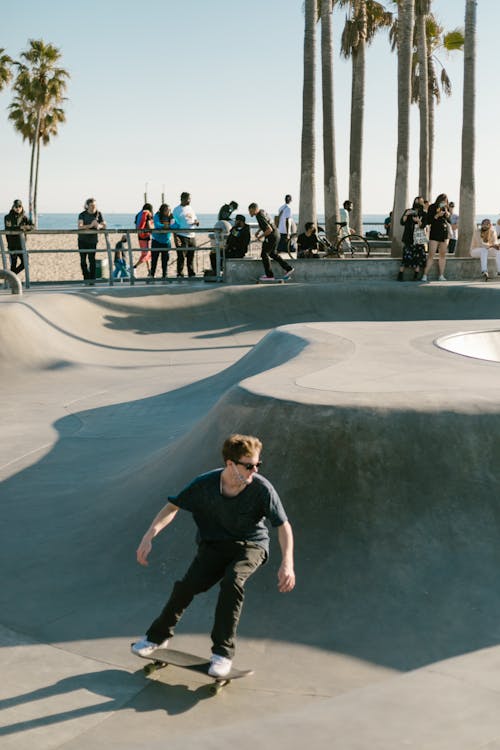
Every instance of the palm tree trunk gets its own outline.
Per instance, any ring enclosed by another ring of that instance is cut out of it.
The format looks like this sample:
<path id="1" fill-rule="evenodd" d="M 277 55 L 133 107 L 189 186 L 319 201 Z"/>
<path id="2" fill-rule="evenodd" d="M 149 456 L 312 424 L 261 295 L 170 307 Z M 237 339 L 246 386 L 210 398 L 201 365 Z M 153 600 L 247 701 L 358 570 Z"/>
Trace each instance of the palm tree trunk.
<path id="1" fill-rule="evenodd" d="M 30 165 L 29 192 L 29 219 L 34 222 L 36 227 L 36 217 L 34 203 L 34 190 L 35 168 L 35 164 L 37 145 L 39 140 L 41 117 L 42 116 L 41 107 L 38 108 L 36 127 L 33 138 L 32 145 Z"/>
<path id="2" fill-rule="evenodd" d="M 322 0 L 321 7 L 321 45 L 322 79 L 323 131 L 324 194 L 325 214 L 325 231 L 328 238 L 332 243 L 336 239 L 337 231 L 336 223 L 339 219 L 339 206 L 336 162 L 334 116 L 333 56 L 332 6 L 330 1 Z"/>
<path id="3" fill-rule="evenodd" d="M 432 202 L 433 198 L 432 194 L 433 186 L 434 142 L 435 144 L 435 99 L 432 80 L 435 81 L 435 65 L 430 54 L 427 60 L 428 82 L 428 196 L 423 196 Z"/>
<path id="4" fill-rule="evenodd" d="M 352 52 L 352 78 L 351 101 L 350 142 L 349 184 L 349 198 L 353 203 L 353 208 L 350 217 L 350 225 L 361 235 L 363 230 L 362 209 L 362 163 L 365 85 L 365 61 L 366 39 L 366 0 L 360 0 L 355 4 L 354 13 L 358 26 L 360 38 L 356 47 Z"/>
<path id="5" fill-rule="evenodd" d="M 40 150 L 40 145 L 42 139 L 38 138 L 36 150 L 35 180 L 34 183 L 33 206 L 33 220 L 36 228 L 38 227 L 37 216 L 38 218 L 37 207 L 38 183 L 39 172 Z"/>
<path id="6" fill-rule="evenodd" d="M 462 136 L 460 197 L 460 225 L 456 253 L 460 257 L 468 256 L 470 250 L 475 222 L 475 176 L 474 172 L 475 158 L 475 76 L 477 0 L 466 0 L 465 7 L 464 77 L 463 92 L 463 113 Z"/>
<path id="7" fill-rule="evenodd" d="M 316 97 L 315 84 L 316 62 L 316 38 L 317 0 L 305 0 L 305 20 L 303 62 L 304 71 L 303 86 L 302 128 L 301 149 L 301 169 L 299 215 L 299 231 L 303 230 L 304 224 L 309 221 L 316 222 L 315 158 L 315 103 Z"/>
<path id="8" fill-rule="evenodd" d="M 414 20 L 414 10 L 415 0 L 402 0 L 399 4 L 398 37 L 398 133 L 397 158 L 393 212 L 393 225 L 395 227 L 408 203 L 408 179 L 409 157 L 410 117 L 412 44 Z M 401 238 L 394 233 L 392 238 L 391 257 L 400 257 L 402 250 Z"/>
<path id="9" fill-rule="evenodd" d="M 428 95 L 428 67 L 426 21 L 429 10 L 429 0 L 417 0 L 416 9 L 417 44 L 419 72 L 419 106 L 420 128 L 419 161 L 419 194 L 425 198 L 429 198 L 429 118 Z"/>

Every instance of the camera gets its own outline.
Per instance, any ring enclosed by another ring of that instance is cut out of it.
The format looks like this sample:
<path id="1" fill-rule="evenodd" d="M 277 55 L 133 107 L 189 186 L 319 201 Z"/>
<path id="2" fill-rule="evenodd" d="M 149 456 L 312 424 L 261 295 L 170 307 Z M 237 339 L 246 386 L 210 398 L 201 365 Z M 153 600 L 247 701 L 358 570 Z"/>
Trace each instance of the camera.
<path id="1" fill-rule="evenodd" d="M 408 215 L 412 216 L 416 216 L 418 212 L 414 209 L 412 209 L 408 211 Z"/>

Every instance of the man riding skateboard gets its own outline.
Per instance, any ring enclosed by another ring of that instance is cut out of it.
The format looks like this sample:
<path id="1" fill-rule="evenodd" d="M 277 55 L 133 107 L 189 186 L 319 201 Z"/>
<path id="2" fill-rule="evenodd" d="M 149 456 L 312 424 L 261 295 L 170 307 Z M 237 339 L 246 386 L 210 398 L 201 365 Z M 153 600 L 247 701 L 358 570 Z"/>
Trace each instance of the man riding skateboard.
<path id="1" fill-rule="evenodd" d="M 244 600 L 244 586 L 249 577 L 267 560 L 269 551 L 269 534 L 265 519 L 277 528 L 282 560 L 278 573 L 278 591 L 289 592 L 295 587 L 293 556 L 293 533 L 279 496 L 270 482 L 258 473 L 262 443 L 257 437 L 235 434 L 226 439 L 221 450 L 225 467 L 210 471 L 197 477 L 175 497 L 171 497 L 155 518 L 143 537 L 137 551 L 137 561 L 145 566 L 152 547 L 152 540 L 173 521 L 179 509 L 191 512 L 198 530 L 197 538 L 198 546 L 197 554 L 183 578 L 175 583 L 170 597 L 159 616 L 150 626 L 144 638 L 132 645 L 132 651 L 139 656 L 150 656 L 157 648 L 166 648 L 177 623 L 195 595 L 208 590 L 220 581 L 220 589 L 211 636 L 213 645 L 208 674 L 213 677 L 224 677 L 230 673 L 235 649 L 236 632 Z"/>

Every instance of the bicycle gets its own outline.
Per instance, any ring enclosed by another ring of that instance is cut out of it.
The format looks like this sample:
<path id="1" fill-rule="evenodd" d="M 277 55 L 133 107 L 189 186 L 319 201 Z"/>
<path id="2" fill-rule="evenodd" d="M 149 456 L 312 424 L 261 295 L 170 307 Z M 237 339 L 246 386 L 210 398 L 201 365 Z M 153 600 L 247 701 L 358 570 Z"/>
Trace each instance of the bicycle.
<path id="1" fill-rule="evenodd" d="M 337 231 L 337 241 L 334 247 L 331 245 L 330 253 L 342 257 L 349 254 L 353 257 L 358 256 L 369 257 L 370 253 L 370 246 L 366 238 L 355 233 L 346 235 L 342 234 L 342 228 L 346 227 L 346 222 L 335 222 L 338 228 Z"/>

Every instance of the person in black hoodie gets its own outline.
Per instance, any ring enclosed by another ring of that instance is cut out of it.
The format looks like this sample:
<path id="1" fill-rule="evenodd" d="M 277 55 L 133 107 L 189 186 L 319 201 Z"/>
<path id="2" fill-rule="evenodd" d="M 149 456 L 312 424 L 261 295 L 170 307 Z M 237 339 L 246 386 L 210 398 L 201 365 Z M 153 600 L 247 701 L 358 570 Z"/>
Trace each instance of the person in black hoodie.
<path id="1" fill-rule="evenodd" d="M 19 230 L 25 232 L 33 229 L 33 224 L 25 213 L 21 199 L 16 199 L 13 203 L 11 210 L 4 218 L 4 223 L 5 229 L 14 229 L 19 231 L 15 234 L 7 234 L 6 237 L 8 248 L 10 252 L 10 269 L 13 273 L 18 274 L 25 268 L 23 250 L 22 236 Z"/>

